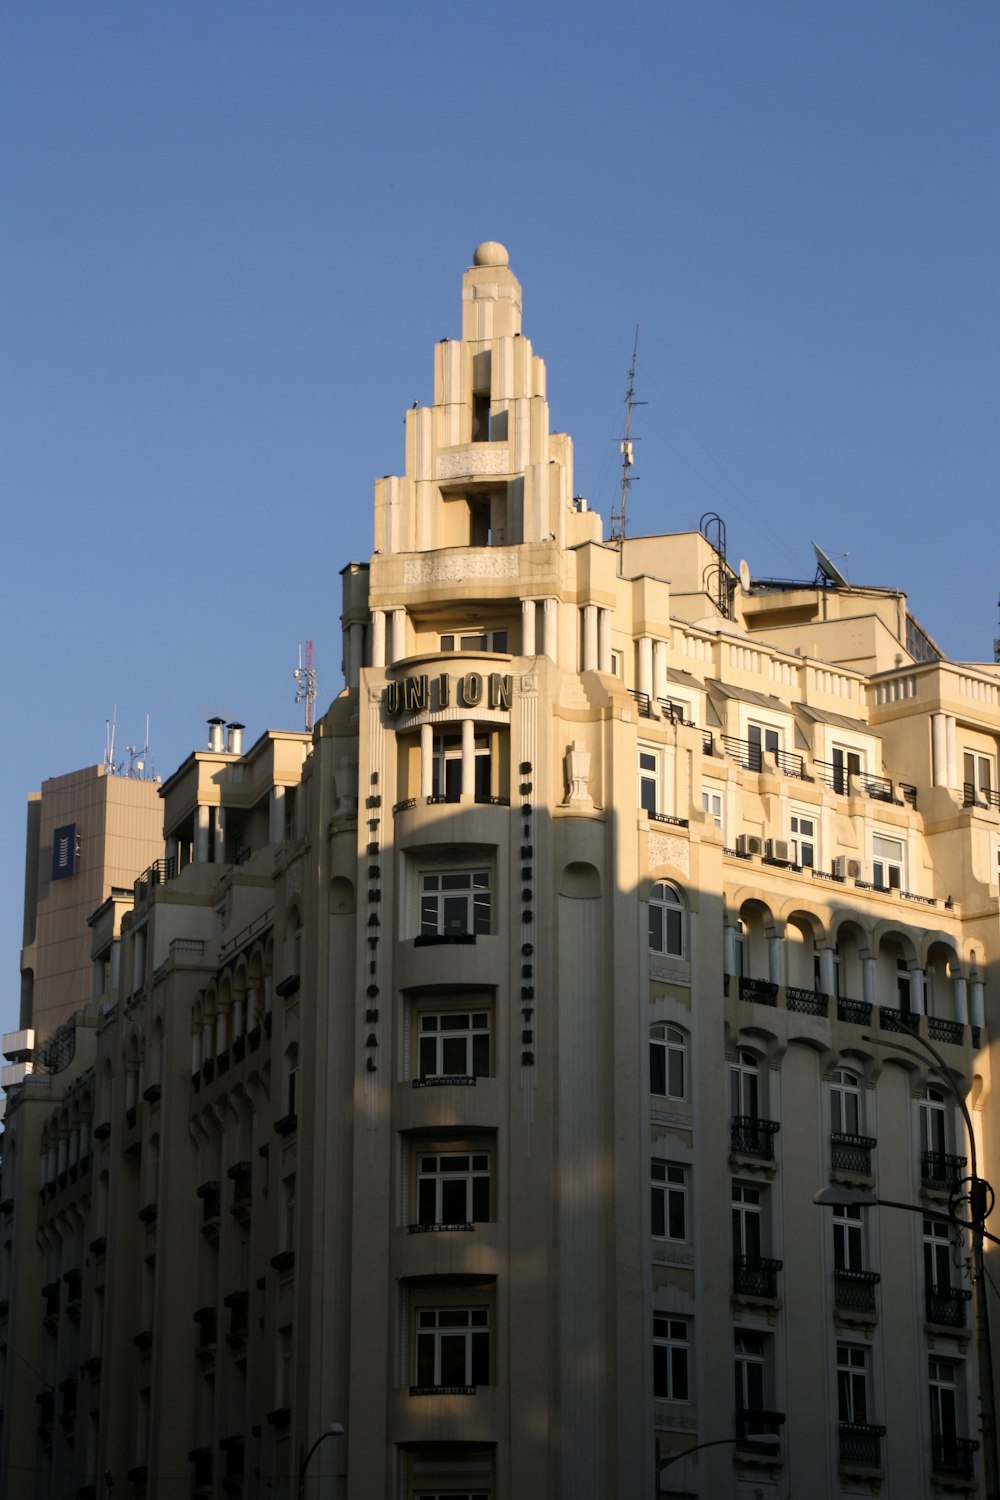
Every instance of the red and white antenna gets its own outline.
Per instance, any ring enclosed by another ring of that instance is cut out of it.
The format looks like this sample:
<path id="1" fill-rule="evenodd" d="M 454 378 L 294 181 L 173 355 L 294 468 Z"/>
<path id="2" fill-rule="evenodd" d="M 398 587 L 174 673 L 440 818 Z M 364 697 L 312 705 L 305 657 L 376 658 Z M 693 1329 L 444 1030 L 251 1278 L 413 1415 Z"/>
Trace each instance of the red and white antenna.
<path id="1" fill-rule="evenodd" d="M 314 726 L 314 713 L 316 697 L 316 680 L 313 664 L 313 642 L 310 638 L 305 644 L 303 661 L 303 646 L 299 645 L 298 667 L 292 672 L 297 684 L 295 695 L 295 703 L 305 702 L 305 730 L 311 732 Z"/>

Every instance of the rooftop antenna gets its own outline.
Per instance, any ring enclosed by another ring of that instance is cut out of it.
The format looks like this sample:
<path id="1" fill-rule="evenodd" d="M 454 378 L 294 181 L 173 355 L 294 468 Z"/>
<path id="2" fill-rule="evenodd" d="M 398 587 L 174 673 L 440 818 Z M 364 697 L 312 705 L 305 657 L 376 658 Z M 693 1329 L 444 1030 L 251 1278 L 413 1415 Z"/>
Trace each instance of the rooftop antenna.
<path id="1" fill-rule="evenodd" d="M 636 325 L 632 357 L 628 377 L 628 383 L 625 401 L 626 407 L 626 418 L 624 435 L 620 445 L 622 460 L 622 476 L 619 509 L 612 510 L 610 540 L 621 548 L 626 536 L 626 511 L 628 490 L 638 477 L 629 474 L 634 462 L 633 442 L 630 437 L 631 416 L 634 408 L 648 403 L 635 400 L 635 372 L 639 326 Z"/>
<path id="2" fill-rule="evenodd" d="M 111 720 L 106 720 L 106 743 L 103 764 L 106 775 L 116 774 L 116 767 L 114 757 L 115 751 L 116 719 L 117 709 L 115 704 Z"/>
<path id="3" fill-rule="evenodd" d="M 115 705 L 112 718 L 106 721 L 106 743 L 103 763 L 106 774 L 139 780 L 156 780 L 154 762 L 150 753 L 149 736 L 149 715 L 146 716 L 145 737 L 143 746 L 129 745 L 125 747 L 125 758 L 116 759 L 116 749 L 115 745 L 117 730 L 116 718 L 117 710 Z"/>
<path id="4" fill-rule="evenodd" d="M 812 542 L 817 564 L 817 572 L 815 582 L 824 586 L 832 584 L 836 587 L 850 588 L 850 584 L 841 570 L 836 565 L 828 555 L 817 543 Z M 845 558 L 850 554 L 838 554 Z"/>
<path id="5" fill-rule="evenodd" d="M 314 726 L 314 710 L 316 698 L 316 680 L 313 664 L 313 640 L 306 640 L 303 659 L 303 646 L 299 644 L 298 667 L 292 672 L 296 682 L 295 703 L 305 702 L 304 716 L 306 732 L 311 732 Z"/>

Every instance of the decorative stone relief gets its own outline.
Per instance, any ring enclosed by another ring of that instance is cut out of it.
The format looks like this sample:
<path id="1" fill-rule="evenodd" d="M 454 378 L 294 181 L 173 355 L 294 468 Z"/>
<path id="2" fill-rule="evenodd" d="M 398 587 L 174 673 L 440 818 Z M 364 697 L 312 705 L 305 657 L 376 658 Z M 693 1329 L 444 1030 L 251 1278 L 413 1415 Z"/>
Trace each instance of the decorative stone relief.
<path id="1" fill-rule="evenodd" d="M 675 836 L 671 836 L 650 832 L 649 837 L 648 850 L 650 867 L 654 867 L 663 864 L 669 864 L 688 876 L 690 872 L 690 850 L 687 841 Z"/>
<path id="2" fill-rule="evenodd" d="M 471 447 L 460 449 L 438 455 L 437 468 L 437 479 L 442 480 L 472 476 L 492 476 L 510 473 L 510 458 L 508 448 L 496 448 L 490 445 L 477 444 Z"/>
<path id="3" fill-rule="evenodd" d="M 506 549 L 481 549 L 477 551 L 465 551 L 459 556 L 423 556 L 406 560 L 404 564 L 404 584 L 416 586 L 430 584 L 486 578 L 516 578 L 519 574 L 519 561 L 517 553 Z"/>
<path id="4" fill-rule="evenodd" d="M 585 741 L 577 739 L 573 741 L 565 757 L 568 791 L 568 795 L 564 805 L 593 808 L 593 799 L 589 791 L 589 781 L 591 754 L 585 747 Z"/>

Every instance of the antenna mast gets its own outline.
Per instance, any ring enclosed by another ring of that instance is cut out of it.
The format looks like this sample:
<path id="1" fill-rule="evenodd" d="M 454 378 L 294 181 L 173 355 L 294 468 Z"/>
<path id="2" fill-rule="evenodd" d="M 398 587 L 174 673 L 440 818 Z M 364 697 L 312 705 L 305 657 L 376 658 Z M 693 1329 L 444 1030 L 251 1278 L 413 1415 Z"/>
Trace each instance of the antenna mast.
<path id="1" fill-rule="evenodd" d="M 305 644 L 305 658 L 303 663 L 303 647 L 299 645 L 298 666 L 292 673 L 296 681 L 295 703 L 305 702 L 304 716 L 306 732 L 311 732 L 314 726 L 314 712 L 316 697 L 316 680 L 313 664 L 313 642 L 310 638 Z"/>
<path id="2" fill-rule="evenodd" d="M 619 509 L 612 511 L 610 540 L 622 547 L 626 534 L 626 510 L 628 490 L 638 477 L 630 476 L 630 470 L 634 464 L 633 444 L 630 435 L 632 409 L 648 403 L 635 400 L 635 372 L 639 326 L 636 325 L 632 357 L 628 377 L 628 383 L 625 401 L 626 407 L 626 418 L 624 435 L 620 445 L 622 460 L 622 476 Z"/>

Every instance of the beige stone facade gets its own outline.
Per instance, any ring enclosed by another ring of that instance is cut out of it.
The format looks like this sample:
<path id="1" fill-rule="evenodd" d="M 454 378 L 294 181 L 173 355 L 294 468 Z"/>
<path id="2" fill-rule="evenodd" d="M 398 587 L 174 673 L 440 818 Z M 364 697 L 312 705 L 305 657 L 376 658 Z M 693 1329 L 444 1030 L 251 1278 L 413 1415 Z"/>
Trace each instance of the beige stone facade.
<path id="1" fill-rule="evenodd" d="M 435 347 L 433 404 L 408 411 L 404 474 L 376 484 L 374 556 L 342 570 L 345 687 L 309 737 L 279 733 L 194 754 L 162 788 L 164 845 L 127 898 L 113 892 L 91 917 L 95 963 L 120 944 L 117 984 L 77 1012 L 75 1057 L 59 1072 L 25 1078 L 8 1101 L 5 1154 L 3 1482 L 6 1496 L 294 1496 L 312 1443 L 301 1494 L 340 1500 L 513 1500 L 987 1494 L 969 1238 L 953 1225 L 972 1154 L 956 1099 L 968 1102 L 981 1176 L 998 1173 L 990 1058 L 997 1006 L 1000 682 L 997 666 L 943 661 L 896 589 L 744 580 L 699 532 L 604 543 L 600 520 L 574 492 L 570 439 L 550 431 L 544 366 L 521 331 L 521 290 L 501 245 L 485 244 L 462 280 L 462 337 Z M 816 1191 L 840 1186 L 913 1207 L 814 1206 Z"/>

